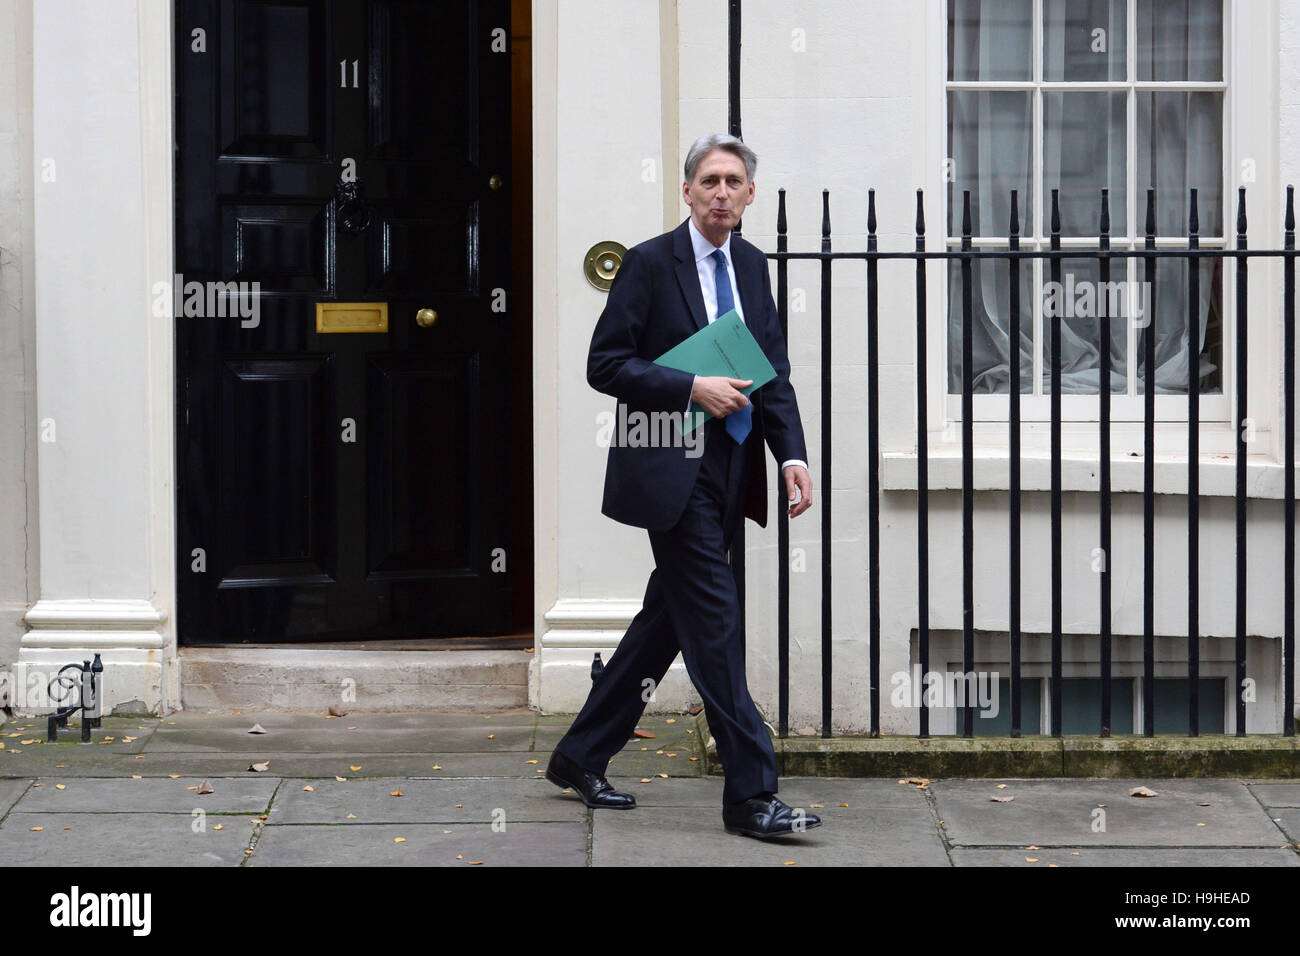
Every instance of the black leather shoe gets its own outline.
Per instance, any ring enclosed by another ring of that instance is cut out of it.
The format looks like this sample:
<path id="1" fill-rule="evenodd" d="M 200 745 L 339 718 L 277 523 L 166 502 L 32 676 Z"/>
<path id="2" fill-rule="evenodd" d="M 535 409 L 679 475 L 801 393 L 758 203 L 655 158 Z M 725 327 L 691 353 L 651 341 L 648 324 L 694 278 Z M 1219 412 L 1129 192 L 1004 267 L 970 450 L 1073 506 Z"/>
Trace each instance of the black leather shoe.
<path id="1" fill-rule="evenodd" d="M 633 794 L 616 791 L 604 777 L 583 769 L 556 750 L 552 753 L 545 776 L 547 780 L 562 788 L 570 788 L 577 792 L 587 807 L 600 808 L 631 809 L 637 805 Z"/>
<path id="2" fill-rule="evenodd" d="M 789 835 L 819 826 L 821 822 L 817 815 L 801 811 L 797 812 L 769 792 L 737 803 L 724 804 L 723 811 L 724 830 L 728 833 L 763 839 L 779 836 Z"/>

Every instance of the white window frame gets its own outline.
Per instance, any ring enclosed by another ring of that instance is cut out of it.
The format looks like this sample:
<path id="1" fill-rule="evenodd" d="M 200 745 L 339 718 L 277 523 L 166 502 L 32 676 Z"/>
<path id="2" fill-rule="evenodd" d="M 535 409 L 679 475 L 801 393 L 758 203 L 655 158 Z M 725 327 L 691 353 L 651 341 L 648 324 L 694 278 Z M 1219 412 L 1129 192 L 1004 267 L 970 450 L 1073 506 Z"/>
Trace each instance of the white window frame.
<path id="1" fill-rule="evenodd" d="M 1277 10 L 1273 4 L 1224 0 L 1223 70 L 1224 174 L 1224 237 L 1214 243 L 1202 237 L 1201 247 L 1235 247 L 1237 187 L 1247 185 L 1248 237 L 1253 248 L 1280 248 L 1283 192 L 1278 175 L 1277 56 L 1261 54 L 1276 47 Z M 1248 362 L 1249 412 L 1256 429 L 1249 453 L 1280 461 L 1281 273 L 1280 260 L 1250 260 L 1249 309 L 1252 320 Z M 928 220 L 941 226 L 927 235 L 927 250 L 947 249 L 947 93 L 950 88 L 1006 88 L 1004 83 L 971 84 L 947 82 L 947 0 L 932 0 L 927 6 L 926 99 L 928 172 L 924 181 Z M 927 318 L 930 343 L 926 368 L 932 450 L 939 451 L 960 441 L 961 398 L 947 392 L 948 279 L 945 263 L 933 264 Z M 1223 393 L 1201 396 L 1201 454 L 1224 455 L 1235 449 L 1236 264 L 1228 258 L 1223 269 Z M 1062 396 L 1063 439 L 1067 449 L 1086 454 L 1098 448 L 1097 396 Z M 1187 454 L 1186 395 L 1157 395 L 1157 455 Z M 974 426 L 977 441 L 984 451 L 1007 448 L 1008 395 L 976 395 Z M 1142 449 L 1141 396 L 1112 396 L 1112 447 L 1117 456 Z M 1046 449 L 1049 438 L 1048 395 L 1021 397 L 1023 451 L 1030 454 Z M 1134 195 L 1134 111 L 1129 104 L 1128 191 Z M 1041 75 L 1041 1 L 1034 6 L 1035 75 Z M 1137 56 L 1132 37 L 1136 15 L 1135 0 L 1129 0 L 1127 16 L 1130 30 L 1129 57 Z M 1096 239 L 1062 239 L 1062 246 L 1096 247 Z M 1142 233 L 1130 222 L 1128 230 L 1140 247 Z M 1087 85 L 1095 87 L 1130 88 L 1128 83 Z M 1134 202 L 1124 216 L 1132 218 L 1141 204 Z M 1041 166 L 1041 143 L 1035 143 L 1035 161 Z M 1123 405 L 1136 402 L 1137 416 Z M 1236 96 L 1237 90 L 1251 90 L 1251 96 Z M 1130 326 L 1129 349 L 1136 339 Z M 1035 81 L 1022 86 L 1034 90 Z"/>

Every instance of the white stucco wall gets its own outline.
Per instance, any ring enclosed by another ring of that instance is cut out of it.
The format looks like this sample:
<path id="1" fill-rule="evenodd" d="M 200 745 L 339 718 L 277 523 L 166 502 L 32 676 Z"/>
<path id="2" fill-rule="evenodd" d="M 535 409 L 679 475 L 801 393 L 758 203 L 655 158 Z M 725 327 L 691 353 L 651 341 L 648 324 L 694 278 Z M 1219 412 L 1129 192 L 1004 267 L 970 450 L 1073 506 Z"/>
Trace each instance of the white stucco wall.
<path id="1" fill-rule="evenodd" d="M 38 589 L 38 533 L 36 486 L 34 276 L 31 260 L 33 241 L 33 179 L 30 161 L 32 128 L 30 43 L 32 11 L 30 0 L 0 0 L 0 667 L 15 661 L 23 628 L 21 619 Z"/>

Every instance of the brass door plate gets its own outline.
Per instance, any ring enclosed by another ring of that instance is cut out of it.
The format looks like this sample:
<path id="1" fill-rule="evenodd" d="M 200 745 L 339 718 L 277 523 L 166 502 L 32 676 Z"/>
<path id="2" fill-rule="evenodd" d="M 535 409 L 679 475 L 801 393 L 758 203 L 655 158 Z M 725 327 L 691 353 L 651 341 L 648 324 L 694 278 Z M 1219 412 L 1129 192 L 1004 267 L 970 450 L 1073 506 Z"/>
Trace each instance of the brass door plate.
<path id="1" fill-rule="evenodd" d="M 321 333 L 384 333 L 388 331 L 388 302 L 316 302 L 316 332 Z"/>
<path id="2" fill-rule="evenodd" d="M 627 251 L 626 247 L 616 241 L 606 240 L 593 245 L 586 254 L 584 262 L 584 274 L 591 285 L 602 291 L 608 291 Z"/>

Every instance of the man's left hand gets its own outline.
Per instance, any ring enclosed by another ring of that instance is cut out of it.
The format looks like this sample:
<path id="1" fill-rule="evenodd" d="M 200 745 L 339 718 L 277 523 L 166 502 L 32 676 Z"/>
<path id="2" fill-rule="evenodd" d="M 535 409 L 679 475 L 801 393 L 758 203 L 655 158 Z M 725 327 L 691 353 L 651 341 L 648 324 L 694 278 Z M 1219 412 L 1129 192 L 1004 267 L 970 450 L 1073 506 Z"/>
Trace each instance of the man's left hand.
<path id="1" fill-rule="evenodd" d="M 785 467 L 782 471 L 785 484 L 788 504 L 788 515 L 792 518 L 799 516 L 811 506 L 812 500 L 812 483 L 808 470 L 802 466 L 793 464 Z M 795 491 L 797 487 L 799 494 L 799 501 L 795 501 Z"/>

